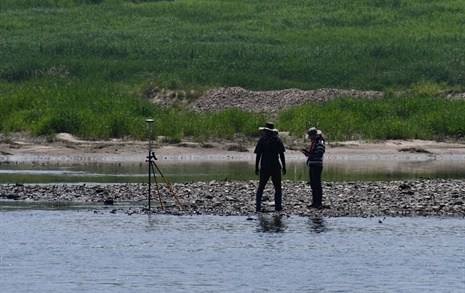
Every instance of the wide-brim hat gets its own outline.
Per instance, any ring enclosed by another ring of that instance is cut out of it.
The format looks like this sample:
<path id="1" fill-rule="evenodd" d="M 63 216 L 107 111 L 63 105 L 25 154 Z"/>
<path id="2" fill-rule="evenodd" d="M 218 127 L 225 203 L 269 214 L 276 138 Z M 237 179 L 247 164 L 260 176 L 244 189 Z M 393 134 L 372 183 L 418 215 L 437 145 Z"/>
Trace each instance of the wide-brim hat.
<path id="1" fill-rule="evenodd" d="M 316 138 L 322 134 L 322 132 L 316 128 L 314 127 L 312 127 L 308 130 L 307 135 L 307 139 L 312 139 Z"/>
<path id="2" fill-rule="evenodd" d="M 268 130 L 274 132 L 279 132 L 277 131 L 279 130 L 274 128 L 274 124 L 271 122 L 266 122 L 264 127 L 259 127 L 259 130 Z"/>

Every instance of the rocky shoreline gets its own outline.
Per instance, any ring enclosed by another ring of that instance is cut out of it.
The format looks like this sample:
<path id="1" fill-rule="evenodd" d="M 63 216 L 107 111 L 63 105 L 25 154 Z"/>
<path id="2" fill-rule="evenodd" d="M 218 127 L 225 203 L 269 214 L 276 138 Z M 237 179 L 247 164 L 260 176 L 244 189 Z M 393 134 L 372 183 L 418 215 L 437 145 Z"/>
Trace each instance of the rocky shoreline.
<path id="1" fill-rule="evenodd" d="M 164 184 L 159 184 L 162 201 L 164 208 L 161 207 L 154 183 L 152 187 L 151 210 L 147 209 L 148 184 L 98 184 L 66 185 L 4 184 L 0 185 L 0 200 L 6 200 L 28 202 L 42 202 L 59 207 L 74 203 L 93 203 L 111 206 L 111 212 L 123 212 L 129 214 L 213 215 L 232 216 L 249 216 L 255 214 L 255 194 L 258 181 L 213 181 L 209 182 L 189 182 L 172 184 L 176 198 Z M 318 210 L 310 207 L 310 186 L 305 182 L 283 181 L 283 210 L 278 214 L 287 216 L 358 217 L 412 216 L 430 216 L 465 217 L 465 180 L 418 179 L 413 180 L 382 182 L 384 181 L 344 182 L 324 182 L 324 208 Z M 263 203 L 264 213 L 274 214 L 273 185 L 269 182 L 264 193 Z M 118 208 L 123 203 L 131 204 L 129 208 Z"/>

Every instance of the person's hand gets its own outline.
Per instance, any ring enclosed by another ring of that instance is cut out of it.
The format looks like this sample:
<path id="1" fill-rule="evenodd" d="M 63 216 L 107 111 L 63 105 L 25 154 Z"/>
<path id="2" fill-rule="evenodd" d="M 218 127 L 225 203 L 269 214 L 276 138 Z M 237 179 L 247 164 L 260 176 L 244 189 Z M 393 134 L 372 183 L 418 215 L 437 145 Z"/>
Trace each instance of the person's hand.
<path id="1" fill-rule="evenodd" d="M 286 168 L 287 167 L 283 167 L 282 172 L 283 176 L 284 175 L 287 173 Z"/>
<path id="2" fill-rule="evenodd" d="M 258 176 L 260 171 L 259 168 L 256 168 L 255 170 L 255 174 Z"/>

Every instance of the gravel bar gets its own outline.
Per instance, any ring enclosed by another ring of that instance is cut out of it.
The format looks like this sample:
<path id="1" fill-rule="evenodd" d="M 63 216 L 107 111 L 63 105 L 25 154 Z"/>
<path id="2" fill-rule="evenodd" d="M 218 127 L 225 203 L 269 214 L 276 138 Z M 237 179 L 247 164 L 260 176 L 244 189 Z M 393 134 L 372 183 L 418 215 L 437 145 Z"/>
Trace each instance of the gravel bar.
<path id="1" fill-rule="evenodd" d="M 155 184 L 152 184 L 151 209 L 147 208 L 148 184 L 71 184 L 49 185 L 27 184 L 0 184 L 0 199 L 14 201 L 54 203 L 58 206 L 74 203 L 90 203 L 110 206 L 114 205 L 116 213 L 119 203 L 128 203 L 135 206 L 123 211 L 129 214 L 148 214 L 197 215 L 249 216 L 255 214 L 255 195 L 258 182 L 253 180 L 250 181 L 221 181 L 174 183 L 172 188 L 174 195 L 164 183 L 159 185 L 163 208 L 161 206 Z M 320 209 L 311 208 L 311 190 L 307 182 L 283 181 L 283 210 L 278 214 L 291 216 L 356 217 L 410 216 L 432 216 L 465 217 L 465 180 L 419 179 L 418 180 L 390 181 L 324 182 L 324 207 Z M 268 183 L 264 193 L 262 205 L 265 209 L 265 213 L 274 213 L 273 190 L 272 184 Z"/>

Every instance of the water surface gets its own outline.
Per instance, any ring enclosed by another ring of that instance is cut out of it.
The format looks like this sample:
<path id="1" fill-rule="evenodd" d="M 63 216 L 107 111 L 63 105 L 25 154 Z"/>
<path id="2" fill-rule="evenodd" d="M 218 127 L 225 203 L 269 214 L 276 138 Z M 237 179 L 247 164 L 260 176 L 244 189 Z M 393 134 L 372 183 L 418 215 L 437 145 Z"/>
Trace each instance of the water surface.
<path id="1" fill-rule="evenodd" d="M 0 260 L 0 292 L 423 292 L 465 292 L 465 227 L 463 218 L 386 218 L 382 224 L 375 218 L 305 218 L 299 217 L 279 218 L 269 215 L 248 220 L 244 217 L 137 215 L 129 216 L 123 213 L 115 213 L 92 206 L 69 207 L 61 210 L 50 208 L 38 209 L 36 205 L 31 209 L 24 203 L 0 202 L 0 237 L 1 241 Z"/>
<path id="2" fill-rule="evenodd" d="M 148 166 L 146 162 L 121 162 L 82 164 L 64 163 L 56 162 L 44 164 L 0 164 L 0 183 L 79 183 L 83 182 L 108 183 L 140 183 L 148 181 Z M 370 159 L 330 159 L 326 160 L 323 173 L 323 181 L 354 181 L 377 180 L 401 180 L 422 178 L 443 179 L 452 179 L 465 178 L 465 160 L 386 160 L 374 158 Z M 193 161 L 171 160 L 158 160 L 157 165 L 161 172 L 155 171 L 158 178 L 162 181 L 161 174 L 170 182 L 202 181 L 219 180 L 258 180 L 254 172 L 254 161 L 215 160 Z M 288 180 L 303 181 L 308 180 L 308 169 L 302 160 L 288 160 L 287 165 L 288 173 L 282 178 Z"/>

